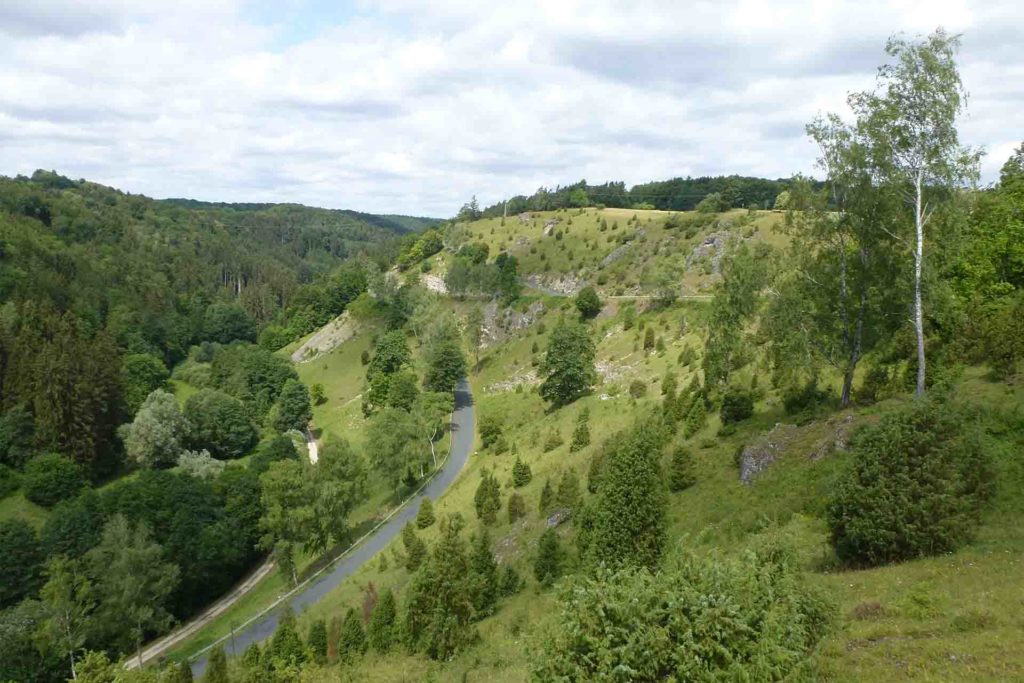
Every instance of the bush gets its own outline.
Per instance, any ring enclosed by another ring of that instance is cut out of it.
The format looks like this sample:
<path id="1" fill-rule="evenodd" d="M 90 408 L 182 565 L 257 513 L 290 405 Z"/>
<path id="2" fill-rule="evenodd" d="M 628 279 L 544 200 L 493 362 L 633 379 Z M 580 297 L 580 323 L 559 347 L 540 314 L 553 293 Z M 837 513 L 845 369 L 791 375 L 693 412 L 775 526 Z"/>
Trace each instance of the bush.
<path id="1" fill-rule="evenodd" d="M 787 414 L 794 415 L 802 414 L 808 417 L 829 400 L 829 393 L 818 388 L 817 379 L 813 378 L 801 387 L 792 387 L 783 392 L 783 405 Z"/>
<path id="2" fill-rule="evenodd" d="M 754 402 L 752 396 L 747 392 L 737 389 L 730 389 L 724 395 L 720 412 L 721 420 L 722 424 L 725 425 L 742 421 L 752 416 L 754 408 Z"/>
<path id="3" fill-rule="evenodd" d="M 20 475 L 13 469 L 4 465 L 0 465 L 0 499 L 4 498 L 18 490 L 21 484 Z"/>
<path id="4" fill-rule="evenodd" d="M 575 300 L 575 305 L 583 318 L 588 319 L 595 317 L 600 313 L 602 307 L 602 303 L 595 289 L 591 286 L 587 286 L 580 290 Z"/>
<path id="5" fill-rule="evenodd" d="M 551 451 L 559 447 L 564 444 L 564 440 L 559 431 L 552 429 L 546 437 L 543 446 L 543 452 L 546 453 Z"/>
<path id="6" fill-rule="evenodd" d="M 26 498 L 37 504 L 48 508 L 63 500 L 73 498 L 87 483 L 81 467 L 73 461 L 58 454 L 43 454 L 29 461 L 25 468 L 23 482 Z"/>
<path id="7" fill-rule="evenodd" d="M 611 573 L 601 568 L 594 576 L 581 575 L 565 587 L 560 597 L 561 620 L 553 637 L 547 640 L 533 674 L 533 680 L 603 681 L 794 680 L 811 677 L 809 658 L 833 615 L 829 604 L 800 581 L 789 554 L 769 551 L 748 551 L 740 560 L 701 559 L 688 555 L 656 575 L 644 568 Z"/>
<path id="8" fill-rule="evenodd" d="M 964 406 L 922 400 L 885 417 L 879 424 L 862 429 L 851 441 L 852 463 L 840 479 L 827 509 L 832 543 L 840 559 L 850 564 L 862 566 L 877 565 L 952 551 L 968 540 L 976 524 L 980 505 L 990 496 L 992 475 L 990 458 L 985 447 L 985 437 L 977 426 L 977 417 Z"/>
<path id="9" fill-rule="evenodd" d="M 248 453 L 256 443 L 258 438 L 256 429 L 250 420 L 241 401 L 220 391 L 209 389 L 204 389 L 189 397 L 184 406 L 184 414 L 191 426 L 190 440 L 193 447 L 198 450 L 207 449 L 215 458 L 228 459 L 241 457 Z"/>
<path id="10" fill-rule="evenodd" d="M 512 469 L 513 483 L 514 487 L 519 488 L 529 483 L 532 478 L 532 472 L 530 466 L 524 462 L 517 456 L 517 457 Z"/>
<path id="11" fill-rule="evenodd" d="M 636 399 L 639 399 L 645 396 L 647 392 L 647 383 L 639 379 L 631 381 L 629 388 L 629 392 L 632 397 Z"/>
<path id="12" fill-rule="evenodd" d="M 480 418 L 479 431 L 482 448 L 486 450 L 496 443 L 502 435 L 503 429 L 502 420 L 497 416 L 493 414 L 485 414 Z"/>

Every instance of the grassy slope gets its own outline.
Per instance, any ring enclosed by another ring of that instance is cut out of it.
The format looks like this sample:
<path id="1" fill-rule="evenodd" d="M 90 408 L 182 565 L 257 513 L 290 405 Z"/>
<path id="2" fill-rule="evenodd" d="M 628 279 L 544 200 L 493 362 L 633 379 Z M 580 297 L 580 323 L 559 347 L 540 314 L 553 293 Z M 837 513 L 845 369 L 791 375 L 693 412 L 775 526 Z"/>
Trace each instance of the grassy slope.
<path id="1" fill-rule="evenodd" d="M 1000 463 L 1000 488 L 974 543 L 955 554 L 866 571 L 837 570 L 832 559 L 822 514 L 833 478 L 849 456 L 840 451 L 823 458 L 808 457 L 834 436 L 835 422 L 820 420 L 799 429 L 784 456 L 750 486 L 740 484 L 732 457 L 737 448 L 787 419 L 776 399 L 758 402 L 756 415 L 729 438 L 711 439 L 719 427 L 716 416 L 688 443 L 695 454 L 698 484 L 670 498 L 670 543 L 704 552 L 734 552 L 758 533 L 781 531 L 795 540 L 803 554 L 809 581 L 820 584 L 837 602 L 837 627 L 824 638 L 820 656 L 822 677 L 834 680 L 1004 680 L 1024 676 L 1024 634 L 1019 609 L 1024 597 L 1024 570 L 1020 560 L 1024 544 L 1024 467 L 1017 457 L 1022 445 L 1008 436 Z M 600 317 L 592 324 L 597 330 L 599 363 L 613 366 L 619 374 L 570 407 L 548 414 L 535 391 L 488 391 L 488 387 L 530 368 L 534 341 L 543 350 L 546 340 L 535 327 L 484 353 L 483 367 L 473 381 L 480 413 L 501 412 L 521 457 L 532 466 L 534 480 L 521 490 L 529 509 L 528 518 L 510 527 L 504 514 L 490 531 L 502 563 L 512 562 L 529 581 L 520 595 L 502 602 L 498 614 L 479 623 L 480 642 L 451 662 L 438 663 L 402 654 L 367 657 L 354 668 L 310 671 L 311 680 L 417 681 L 430 674 L 441 680 L 521 681 L 528 677 L 531 655 L 556 614 L 554 591 L 539 591 L 530 570 L 535 543 L 544 526 L 536 508 L 545 479 L 556 479 L 565 468 L 575 468 L 585 485 L 588 460 L 603 437 L 629 424 L 637 410 L 656 404 L 660 393 L 657 380 L 672 366 L 685 387 L 693 370 L 677 366 L 678 352 L 687 344 L 700 348 L 696 334 L 678 335 L 681 320 L 692 330 L 703 317 L 701 304 L 689 304 L 646 316 L 668 345 L 663 355 L 640 352 L 640 327 L 623 332 L 617 318 Z M 538 237 L 545 218 L 541 213 L 532 245 L 510 242 L 507 236 L 535 227 L 494 219 L 471 226 L 495 250 L 502 243 L 519 255 L 526 273 L 573 272 L 559 240 Z M 389 568 L 382 571 L 375 562 L 300 619 L 304 628 L 314 617 L 330 617 L 360 603 L 365 585 L 391 586 L 400 592 L 409 577 L 389 553 Z M 638 243 L 637 255 L 606 270 L 607 292 L 641 282 L 644 269 L 660 258 L 681 258 L 702 235 L 654 251 L 652 242 L 665 238 L 654 212 L 640 212 L 641 228 L 649 216 L 655 219 L 647 242 Z M 503 500 L 511 491 L 511 466 L 515 455 L 479 454 L 439 507 L 439 512 L 460 511 L 476 529 L 472 500 L 481 468 L 494 468 L 503 484 Z M 960 391 L 994 409 L 1024 405 L 1024 389 L 987 382 L 979 370 L 971 370 Z M 565 249 L 588 247 L 601 235 L 595 210 L 573 218 Z M 567 447 L 576 416 L 584 406 L 591 408 L 592 446 L 572 455 Z M 775 230 L 778 214 L 763 213 L 753 216 L 753 237 L 781 246 L 785 238 Z M 873 407 L 848 412 L 856 424 L 870 420 L 902 399 L 898 398 Z M 651 382 L 647 397 L 635 402 L 623 389 L 635 378 Z M 546 298 L 549 310 L 543 322 L 551 330 L 568 301 Z M 543 454 L 543 438 L 552 430 L 560 431 L 566 444 Z M 710 280 L 700 266 L 686 281 L 696 290 Z M 598 240 L 588 263 L 596 263 L 614 247 Z M 633 212 L 625 210 L 618 218 L 621 230 Z M 572 536 L 571 525 L 561 528 L 563 535 Z"/>

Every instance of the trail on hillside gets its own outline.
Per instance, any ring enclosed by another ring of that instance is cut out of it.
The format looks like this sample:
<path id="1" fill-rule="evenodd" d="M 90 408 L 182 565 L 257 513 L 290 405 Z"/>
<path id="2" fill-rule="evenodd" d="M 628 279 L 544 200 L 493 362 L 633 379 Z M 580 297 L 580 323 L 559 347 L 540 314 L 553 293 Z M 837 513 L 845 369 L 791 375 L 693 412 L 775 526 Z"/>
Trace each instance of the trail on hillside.
<path id="1" fill-rule="evenodd" d="M 279 610 L 287 602 L 297 614 L 308 606 L 317 602 L 357 571 L 398 536 L 405 524 L 415 518 L 423 498 L 437 499 L 454 483 L 467 461 L 475 440 L 475 412 L 471 390 L 467 379 L 462 379 L 455 389 L 455 405 L 451 421 L 452 438 L 449 454 L 441 466 L 421 489 L 364 537 L 358 540 L 344 553 L 319 574 L 303 583 L 294 593 L 272 605 L 267 611 L 242 626 L 221 643 L 229 656 L 242 654 L 252 643 L 261 642 L 272 636 L 277 627 Z M 192 663 L 192 674 L 198 678 L 205 671 L 210 645 Z"/>

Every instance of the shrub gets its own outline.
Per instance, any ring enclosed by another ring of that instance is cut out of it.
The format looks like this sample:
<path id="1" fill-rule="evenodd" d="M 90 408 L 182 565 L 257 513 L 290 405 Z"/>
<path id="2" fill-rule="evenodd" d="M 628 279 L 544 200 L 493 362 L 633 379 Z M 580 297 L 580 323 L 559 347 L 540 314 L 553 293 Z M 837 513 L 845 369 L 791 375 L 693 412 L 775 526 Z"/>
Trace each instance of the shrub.
<path id="1" fill-rule="evenodd" d="M 416 519 L 416 526 L 420 529 L 425 529 L 433 525 L 436 519 L 433 509 L 433 505 L 430 499 L 426 497 L 424 497 L 421 503 Z"/>
<path id="2" fill-rule="evenodd" d="M 952 551 L 968 540 L 977 521 L 978 509 L 991 493 L 991 463 L 976 416 L 964 406 L 930 401 L 917 401 L 912 405 L 884 417 L 879 424 L 863 429 L 853 437 L 851 465 L 838 482 L 828 510 L 831 541 L 840 559 L 854 565 L 877 565 Z"/>
<path id="3" fill-rule="evenodd" d="M 513 524 L 519 519 L 525 517 L 526 513 L 526 507 L 524 498 L 518 492 L 513 492 L 508 499 L 507 510 L 509 523 Z"/>
<path id="4" fill-rule="evenodd" d="M 601 311 L 602 303 L 595 289 L 591 286 L 587 286 L 580 290 L 575 299 L 575 305 L 583 318 L 588 319 L 595 317 Z"/>
<path id="5" fill-rule="evenodd" d="M 482 448 L 487 449 L 496 443 L 502 435 L 503 429 L 502 421 L 497 415 L 491 414 L 485 414 L 480 418 L 479 431 Z"/>
<path id="6" fill-rule="evenodd" d="M 529 465 L 522 461 L 517 455 L 517 457 L 512 469 L 513 485 L 517 488 L 524 486 L 530 482 L 532 478 L 532 471 Z"/>
<path id="7" fill-rule="evenodd" d="M 787 414 L 794 415 L 802 414 L 810 415 L 820 406 L 827 402 L 829 398 L 828 392 L 818 389 L 816 378 L 812 378 L 803 387 L 791 387 L 783 393 L 783 405 Z"/>
<path id="8" fill-rule="evenodd" d="M 696 482 L 696 478 L 693 472 L 693 461 L 691 453 L 685 447 L 679 446 L 673 452 L 669 463 L 668 472 L 668 480 L 669 490 L 673 492 L 678 492 L 690 487 Z"/>
<path id="9" fill-rule="evenodd" d="M 19 488 L 21 483 L 19 474 L 13 469 L 4 465 L 0 465 L 0 500 L 15 492 Z"/>
<path id="10" fill-rule="evenodd" d="M 552 429 L 548 434 L 543 445 L 543 452 L 547 453 L 563 445 L 564 441 L 561 435 L 556 429 Z"/>
<path id="11" fill-rule="evenodd" d="M 87 483 L 81 467 L 73 461 L 59 454 L 44 454 L 30 460 L 25 467 L 23 483 L 26 498 L 37 504 L 48 508 L 63 500 L 73 498 Z"/>
<path id="12" fill-rule="evenodd" d="M 754 408 L 754 402 L 752 396 L 747 392 L 734 388 L 728 390 L 723 397 L 720 413 L 721 418 L 721 422 L 725 425 L 742 421 L 752 416 Z"/>
<path id="13" fill-rule="evenodd" d="M 644 397 L 647 392 L 647 383 L 638 379 L 631 382 L 629 388 L 629 392 L 632 397 L 636 399 Z"/>
<path id="14" fill-rule="evenodd" d="M 765 681 L 811 678 L 809 657 L 827 628 L 833 613 L 831 605 L 801 582 L 787 553 L 747 551 L 740 560 L 699 559 L 689 554 L 656 575 L 645 568 L 624 570 L 614 573 L 601 569 L 593 576 L 581 575 L 565 587 L 560 597 L 561 615 L 556 632 L 546 643 L 533 672 L 533 680 L 609 681 L 726 680 Z"/>
<path id="15" fill-rule="evenodd" d="M 557 532 L 552 528 L 547 528 L 538 542 L 538 553 L 534 563 L 534 576 L 542 586 L 548 587 L 561 576 L 563 561 L 562 552 Z"/>

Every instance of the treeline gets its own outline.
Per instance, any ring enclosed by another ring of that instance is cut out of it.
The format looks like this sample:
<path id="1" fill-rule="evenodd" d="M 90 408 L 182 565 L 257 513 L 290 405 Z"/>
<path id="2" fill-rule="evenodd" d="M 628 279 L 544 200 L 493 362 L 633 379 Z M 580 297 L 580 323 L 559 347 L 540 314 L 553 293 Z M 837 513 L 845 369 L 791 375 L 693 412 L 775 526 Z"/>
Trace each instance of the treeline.
<path id="1" fill-rule="evenodd" d="M 789 187 L 791 179 L 768 179 L 733 175 L 678 178 L 639 184 L 627 189 L 624 182 L 614 181 L 592 186 L 583 180 L 573 184 L 551 188 L 542 187 L 529 196 L 517 195 L 481 210 L 474 199 L 463 207 L 459 215 L 459 220 L 475 220 L 479 218 L 513 215 L 526 211 L 543 211 L 599 205 L 616 208 L 655 209 L 673 211 L 694 210 L 708 195 L 716 195 L 722 211 L 731 208 L 772 208 L 778 195 Z"/>

